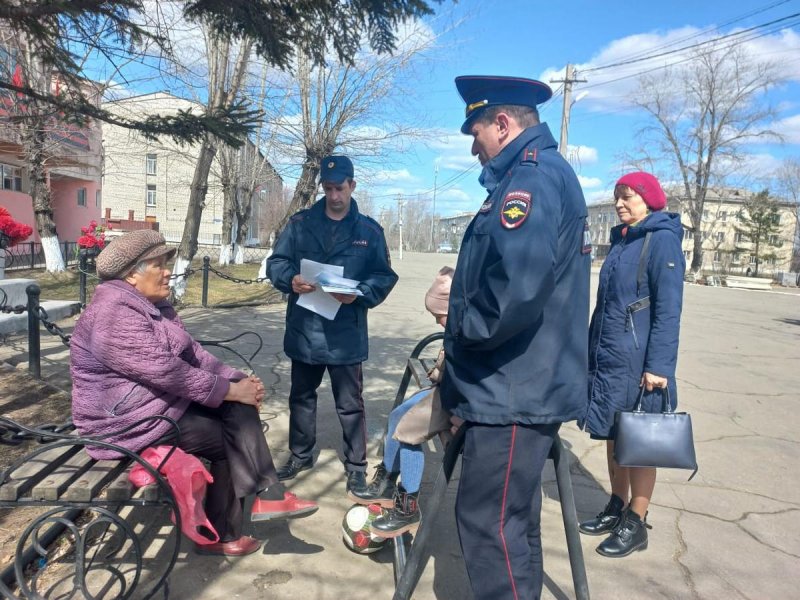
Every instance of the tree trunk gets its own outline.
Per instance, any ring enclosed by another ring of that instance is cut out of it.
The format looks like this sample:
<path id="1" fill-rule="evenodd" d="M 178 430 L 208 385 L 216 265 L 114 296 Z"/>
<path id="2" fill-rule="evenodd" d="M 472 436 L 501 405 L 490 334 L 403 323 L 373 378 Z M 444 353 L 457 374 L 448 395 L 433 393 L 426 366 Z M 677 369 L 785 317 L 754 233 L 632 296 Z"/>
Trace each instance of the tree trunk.
<path id="1" fill-rule="evenodd" d="M 703 233 L 699 226 L 695 226 L 693 241 L 693 248 L 692 259 L 690 269 L 692 273 L 697 274 L 701 269 L 703 262 L 703 250 L 702 246 L 703 242 Z"/>
<path id="2" fill-rule="evenodd" d="M 199 230 L 206 197 L 208 189 L 208 177 L 213 160 L 216 154 L 216 149 L 210 134 L 205 136 L 200 150 L 190 190 L 190 197 L 182 239 L 178 249 L 174 270 L 174 274 L 181 275 L 191 263 L 197 251 Z M 175 296 L 179 299 L 185 293 L 186 285 L 186 278 L 178 277 L 171 280 Z"/>
<path id="3" fill-rule="evenodd" d="M 280 221 L 273 232 L 274 240 L 279 236 L 291 216 L 297 212 L 312 205 L 315 199 L 317 187 L 317 178 L 320 168 L 319 162 L 321 158 L 315 159 L 310 158 L 304 163 L 300 177 L 297 182 L 293 196 L 285 215 Z"/>
<path id="4" fill-rule="evenodd" d="M 234 216 L 236 209 L 236 195 L 237 191 L 231 180 L 227 169 L 223 167 L 221 177 L 221 182 L 223 193 L 223 214 L 219 260 L 219 265 L 226 265 L 230 263 L 230 252 L 231 244 L 233 240 L 232 231 Z"/>
<path id="5" fill-rule="evenodd" d="M 44 164 L 44 149 L 46 141 L 46 131 L 42 119 L 33 119 L 26 130 L 26 158 L 28 162 L 30 185 L 30 192 L 37 230 L 41 239 L 42 247 L 45 256 L 46 268 L 48 272 L 60 272 L 65 270 L 65 264 L 61 251 L 53 216 L 50 191 Z"/>

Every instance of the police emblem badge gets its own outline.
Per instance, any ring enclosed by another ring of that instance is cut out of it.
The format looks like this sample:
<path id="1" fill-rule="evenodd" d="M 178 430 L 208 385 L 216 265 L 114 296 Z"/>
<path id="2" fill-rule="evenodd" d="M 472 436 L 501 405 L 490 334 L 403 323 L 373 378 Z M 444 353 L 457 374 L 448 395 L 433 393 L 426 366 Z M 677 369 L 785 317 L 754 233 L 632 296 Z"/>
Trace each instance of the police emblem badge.
<path id="1" fill-rule="evenodd" d="M 503 227 L 510 229 L 515 229 L 521 226 L 528 216 L 530 212 L 532 198 L 529 192 L 520 190 L 509 192 L 505 197 L 500 212 L 500 216 Z"/>

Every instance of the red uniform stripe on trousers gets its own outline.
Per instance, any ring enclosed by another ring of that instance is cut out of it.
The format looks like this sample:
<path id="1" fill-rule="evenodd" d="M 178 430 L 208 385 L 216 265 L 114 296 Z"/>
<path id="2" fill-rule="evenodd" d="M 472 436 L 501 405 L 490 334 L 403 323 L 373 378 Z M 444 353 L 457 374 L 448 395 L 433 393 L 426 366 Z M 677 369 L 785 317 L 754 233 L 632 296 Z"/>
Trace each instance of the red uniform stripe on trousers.
<path id="1" fill-rule="evenodd" d="M 514 599 L 517 600 L 518 596 L 504 533 L 506 502 L 507 494 L 511 471 L 517 426 L 512 424 L 512 435 L 508 458 L 508 462 L 505 479 L 501 509 L 499 534 L 502 542 L 504 552 Z"/>

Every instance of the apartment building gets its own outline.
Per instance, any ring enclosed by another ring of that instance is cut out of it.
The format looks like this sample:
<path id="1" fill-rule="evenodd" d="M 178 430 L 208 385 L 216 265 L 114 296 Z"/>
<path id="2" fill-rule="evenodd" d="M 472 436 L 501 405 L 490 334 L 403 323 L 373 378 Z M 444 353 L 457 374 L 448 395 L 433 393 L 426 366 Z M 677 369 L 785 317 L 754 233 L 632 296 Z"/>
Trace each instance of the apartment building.
<path id="1" fill-rule="evenodd" d="M 45 119 L 46 134 L 44 148 L 44 168 L 51 199 L 53 219 L 60 242 L 75 242 L 81 234 L 80 228 L 85 226 L 92 220 L 100 220 L 102 198 L 101 183 L 102 158 L 101 127 L 96 121 L 88 120 L 82 125 L 67 122 L 62 114 L 54 109 Z M 32 226 L 34 232 L 29 241 L 39 242 L 30 192 L 30 180 L 25 148 L 26 120 L 19 120 L 14 117 L 26 113 L 26 98 L 2 89 L 0 93 L 0 205 L 4 206 L 16 220 Z M 20 52 L 17 38 L 0 30 L 0 76 L 22 83 L 27 79 L 26 71 L 18 60 Z M 99 90 L 88 80 L 83 91 L 88 99 L 99 102 Z M 53 72 L 50 77 L 51 90 L 55 93 L 62 84 L 57 73 Z"/>
<path id="2" fill-rule="evenodd" d="M 105 161 L 103 180 L 103 207 L 110 210 L 111 219 L 120 219 L 133 210 L 139 219 L 159 222 L 159 230 L 169 242 L 178 243 L 182 237 L 189 201 L 191 184 L 200 149 L 200 145 L 180 145 L 168 138 L 155 141 L 145 139 L 140 133 L 111 125 L 103 125 Z M 175 114 L 180 110 L 201 110 L 200 105 L 165 92 L 158 92 L 104 103 L 102 107 L 116 114 L 141 117 L 151 114 Z M 260 165 L 256 179 L 257 183 L 252 200 L 252 215 L 259 215 L 265 212 L 264 203 L 280 200 L 282 192 L 282 180 L 256 147 L 250 141 L 239 150 L 239 164 Z M 209 175 L 207 195 L 198 237 L 199 244 L 219 244 L 221 240 L 223 213 L 223 197 L 218 152 Z M 251 218 L 246 244 L 262 244 L 269 232 L 261 230 L 259 218 Z M 239 184 L 239 192 L 245 188 Z"/>
<path id="3" fill-rule="evenodd" d="M 746 274 L 749 270 L 754 270 L 756 258 L 752 242 L 737 227 L 742 228 L 742 222 L 739 216 L 752 192 L 740 190 L 709 190 L 704 205 L 704 211 L 699 234 L 689 230 L 690 224 L 689 216 L 682 207 L 681 196 L 668 193 L 668 205 L 666 210 L 679 213 L 684 226 L 683 249 L 687 265 L 692 261 L 694 235 L 703 235 L 703 271 L 710 273 Z M 775 254 L 772 258 L 760 261 L 759 274 L 771 274 L 776 272 L 792 270 L 792 261 L 798 241 L 798 226 L 797 205 L 789 202 L 778 201 L 778 222 L 779 232 L 773 235 L 767 246 L 761 248 L 760 255 Z M 613 200 L 607 200 L 588 206 L 589 215 L 588 219 L 595 257 L 600 260 L 607 255 L 609 247 L 610 229 L 618 223 Z"/>

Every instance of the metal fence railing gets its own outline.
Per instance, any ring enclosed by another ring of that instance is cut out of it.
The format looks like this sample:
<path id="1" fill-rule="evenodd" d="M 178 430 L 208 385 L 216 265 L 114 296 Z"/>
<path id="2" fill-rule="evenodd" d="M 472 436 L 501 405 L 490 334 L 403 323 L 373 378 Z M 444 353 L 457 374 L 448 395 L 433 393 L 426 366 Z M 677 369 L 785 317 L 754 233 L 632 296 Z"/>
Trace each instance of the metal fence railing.
<path id="1" fill-rule="evenodd" d="M 8 271 L 40 268 L 46 266 L 45 257 L 41 242 L 21 242 L 5 250 L 5 270 Z M 67 266 L 76 265 L 79 263 L 78 251 L 78 246 L 76 242 L 65 242 L 60 243 L 62 256 Z"/>

